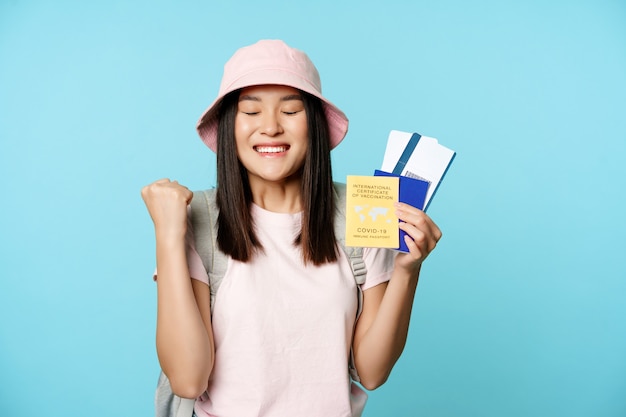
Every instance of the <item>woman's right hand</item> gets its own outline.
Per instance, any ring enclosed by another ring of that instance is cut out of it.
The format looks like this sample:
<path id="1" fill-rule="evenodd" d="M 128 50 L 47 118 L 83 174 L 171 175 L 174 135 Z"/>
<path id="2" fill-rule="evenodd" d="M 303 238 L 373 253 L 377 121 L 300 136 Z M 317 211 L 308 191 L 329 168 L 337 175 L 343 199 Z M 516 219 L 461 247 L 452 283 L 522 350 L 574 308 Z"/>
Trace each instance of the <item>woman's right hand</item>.
<path id="1" fill-rule="evenodd" d="M 187 206 L 191 201 L 193 194 L 187 187 L 181 185 L 176 181 L 171 181 L 168 179 L 160 179 L 142 188 L 141 193 L 143 199 L 154 223 L 157 234 L 172 237 L 184 237 L 187 225 Z"/>

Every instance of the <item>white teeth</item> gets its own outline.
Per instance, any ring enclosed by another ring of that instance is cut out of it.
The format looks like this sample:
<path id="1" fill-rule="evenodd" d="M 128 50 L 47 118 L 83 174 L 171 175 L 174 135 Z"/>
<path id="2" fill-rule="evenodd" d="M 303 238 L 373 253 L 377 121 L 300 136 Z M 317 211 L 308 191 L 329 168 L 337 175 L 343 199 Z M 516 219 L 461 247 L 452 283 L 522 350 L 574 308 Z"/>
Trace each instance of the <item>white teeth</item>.
<path id="1" fill-rule="evenodd" d="M 276 147 L 268 146 L 258 146 L 254 148 L 256 149 L 255 150 L 260 153 L 278 153 L 287 151 L 288 147 L 286 146 L 274 146 Z"/>

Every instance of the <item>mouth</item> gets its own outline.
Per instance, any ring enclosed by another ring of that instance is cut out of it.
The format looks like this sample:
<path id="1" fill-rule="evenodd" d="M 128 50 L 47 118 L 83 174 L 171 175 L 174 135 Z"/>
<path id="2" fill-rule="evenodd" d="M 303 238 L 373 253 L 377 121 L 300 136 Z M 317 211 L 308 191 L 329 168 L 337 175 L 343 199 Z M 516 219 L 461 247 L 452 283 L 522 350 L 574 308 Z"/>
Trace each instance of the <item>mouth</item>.
<path id="1" fill-rule="evenodd" d="M 286 152 L 291 147 L 288 145 L 281 145 L 279 146 L 253 146 L 254 150 L 258 153 L 267 154 L 274 154 Z"/>

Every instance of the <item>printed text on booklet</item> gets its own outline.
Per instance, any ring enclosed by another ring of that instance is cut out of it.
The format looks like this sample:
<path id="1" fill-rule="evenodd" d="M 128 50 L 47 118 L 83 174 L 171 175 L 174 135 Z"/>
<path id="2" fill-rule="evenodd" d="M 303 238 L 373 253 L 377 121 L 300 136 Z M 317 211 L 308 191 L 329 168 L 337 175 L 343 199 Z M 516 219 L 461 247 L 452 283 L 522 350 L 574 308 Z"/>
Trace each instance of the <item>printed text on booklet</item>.
<path id="1" fill-rule="evenodd" d="M 399 201 L 399 177 L 347 176 L 346 213 L 346 246 L 398 248 L 399 244 L 399 234 L 398 219 L 395 214 L 394 202 Z"/>

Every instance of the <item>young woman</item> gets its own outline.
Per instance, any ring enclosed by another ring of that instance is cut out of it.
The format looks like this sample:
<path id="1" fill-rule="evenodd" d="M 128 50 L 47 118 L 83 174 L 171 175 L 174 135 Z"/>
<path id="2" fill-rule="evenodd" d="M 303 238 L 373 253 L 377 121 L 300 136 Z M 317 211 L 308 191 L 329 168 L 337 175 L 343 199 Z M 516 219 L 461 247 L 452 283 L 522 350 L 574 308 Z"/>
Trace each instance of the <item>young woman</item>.
<path id="1" fill-rule="evenodd" d="M 348 121 L 344 114 L 322 95 L 318 72 L 307 56 L 280 41 L 264 41 L 238 50 L 226 64 L 219 94 L 197 123 L 200 137 L 217 155 L 218 246 L 228 257 L 228 264 L 213 306 L 210 301 L 209 277 L 194 246 L 193 232 L 188 221 L 188 206 L 194 194 L 176 181 L 162 179 L 144 187 L 141 193 L 155 225 L 158 279 L 157 350 L 160 364 L 177 396 L 196 399 L 196 416 L 359 416 L 367 395 L 349 378 L 348 367 L 351 348 L 362 387 L 373 390 L 385 382 L 404 347 L 421 265 L 442 235 L 439 229 L 424 212 L 399 202 L 396 206 L 401 229 L 407 232 L 408 253 L 365 247 L 363 257 L 368 271 L 363 290 L 362 312 L 356 322 L 357 298 L 356 284 L 345 254 L 339 249 L 333 229 L 335 203 L 329 151 L 345 137 Z"/>

